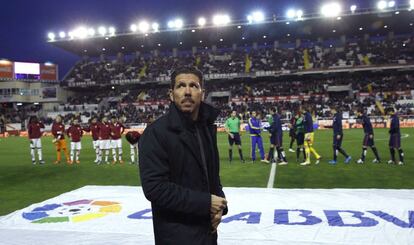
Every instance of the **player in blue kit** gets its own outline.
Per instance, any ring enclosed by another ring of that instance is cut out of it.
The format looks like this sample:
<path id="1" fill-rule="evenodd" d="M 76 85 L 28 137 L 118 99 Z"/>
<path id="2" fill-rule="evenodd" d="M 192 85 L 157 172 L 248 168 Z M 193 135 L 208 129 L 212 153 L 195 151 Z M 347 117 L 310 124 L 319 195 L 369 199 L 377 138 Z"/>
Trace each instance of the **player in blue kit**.
<path id="1" fill-rule="evenodd" d="M 374 138 L 374 133 L 372 124 L 369 117 L 367 115 L 364 111 L 365 110 L 362 110 L 358 112 L 358 116 L 360 119 L 364 132 L 364 136 L 362 150 L 361 158 L 356 162 L 360 164 L 364 163 L 367 152 L 367 148 L 370 147 L 375 155 L 375 160 L 374 158 L 373 163 L 380 163 L 380 158 L 378 154 L 377 148 L 375 147 Z"/>
<path id="2" fill-rule="evenodd" d="M 272 123 L 268 129 L 271 135 L 270 140 L 271 145 L 270 148 L 268 158 L 267 160 L 270 162 L 276 161 L 276 159 L 274 159 L 274 150 L 276 147 L 277 158 L 281 160 L 278 165 L 287 165 L 288 163 L 286 159 L 285 153 L 283 149 L 283 136 L 282 123 L 279 115 L 276 108 L 271 108 L 272 118 Z"/>
<path id="3" fill-rule="evenodd" d="M 251 155 L 253 163 L 256 159 L 256 145 L 258 146 L 260 153 L 261 161 L 264 162 L 268 162 L 265 160 L 265 156 L 261 134 L 261 122 L 260 118 L 258 118 L 257 114 L 254 110 L 251 113 L 251 118 L 249 118 L 248 122 L 250 135 L 251 137 Z"/>
<path id="4" fill-rule="evenodd" d="M 332 106 L 331 111 L 334 116 L 333 117 L 333 122 L 332 126 L 333 130 L 333 160 L 329 161 L 330 164 L 336 164 L 337 162 L 337 157 L 339 151 L 345 158 L 345 163 L 348 164 L 351 160 L 352 158 L 345 151 L 342 147 L 343 136 L 342 117 L 342 112 L 337 111 L 337 110 L 334 106 L 333 108 Z"/>
<path id="5" fill-rule="evenodd" d="M 399 118 L 397 112 L 393 109 L 389 109 L 390 119 L 391 120 L 390 124 L 389 135 L 390 133 L 389 144 L 390 152 L 391 156 L 391 160 L 388 161 L 388 164 L 395 164 L 395 150 L 397 150 L 399 154 L 399 161 L 398 165 L 403 165 L 404 163 L 404 153 L 401 147 L 400 123 Z"/>

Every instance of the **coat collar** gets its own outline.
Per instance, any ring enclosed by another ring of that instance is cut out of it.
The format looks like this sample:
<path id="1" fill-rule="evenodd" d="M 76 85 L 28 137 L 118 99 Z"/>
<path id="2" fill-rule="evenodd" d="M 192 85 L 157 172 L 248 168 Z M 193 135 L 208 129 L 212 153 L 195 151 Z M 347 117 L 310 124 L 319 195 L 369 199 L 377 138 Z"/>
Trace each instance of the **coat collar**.
<path id="1" fill-rule="evenodd" d="M 169 110 L 168 117 L 168 127 L 173 130 L 178 131 L 183 131 L 186 129 L 188 130 L 194 123 L 190 118 L 180 111 L 174 103 L 171 103 Z M 219 110 L 208 104 L 201 102 L 200 106 L 199 117 L 197 122 L 202 123 L 208 125 L 212 125 L 217 118 L 219 114 Z"/>
<path id="2" fill-rule="evenodd" d="M 190 118 L 185 115 L 172 103 L 170 106 L 170 110 L 168 114 L 168 127 L 172 130 L 177 131 L 179 136 L 180 141 L 189 149 L 192 155 L 196 158 L 198 163 L 206 178 L 208 181 L 208 174 L 205 167 L 202 162 L 200 149 L 197 149 L 196 145 L 199 145 L 196 138 L 191 134 L 191 132 L 195 125 Z M 212 126 L 220 111 L 213 107 L 203 102 L 200 105 L 199 119 L 198 119 L 197 123 L 205 124 L 207 127 Z"/>

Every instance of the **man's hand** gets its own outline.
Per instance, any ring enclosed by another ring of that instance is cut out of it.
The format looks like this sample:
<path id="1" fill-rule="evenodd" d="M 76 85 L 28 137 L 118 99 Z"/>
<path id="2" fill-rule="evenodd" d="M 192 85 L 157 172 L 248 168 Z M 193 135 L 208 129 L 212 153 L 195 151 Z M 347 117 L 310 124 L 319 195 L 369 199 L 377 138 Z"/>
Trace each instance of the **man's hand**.
<path id="1" fill-rule="evenodd" d="M 341 139 L 341 135 L 337 135 L 336 137 L 338 141 L 339 140 Z"/>
<path id="2" fill-rule="evenodd" d="M 372 133 L 371 135 L 370 133 L 369 138 L 372 139 L 373 137 Z"/>
<path id="3" fill-rule="evenodd" d="M 234 139 L 234 134 L 230 133 L 229 132 L 229 136 L 233 139 Z"/>
<path id="4" fill-rule="evenodd" d="M 211 195 L 211 206 L 210 213 L 213 214 L 218 214 L 216 213 L 220 212 L 226 208 L 227 204 L 227 200 L 221 197 L 215 195 Z"/>
<path id="5" fill-rule="evenodd" d="M 222 210 L 220 211 L 219 212 L 215 214 L 211 214 L 212 234 L 213 232 L 213 234 L 217 232 L 218 225 L 221 223 L 222 215 L 223 211 Z"/>

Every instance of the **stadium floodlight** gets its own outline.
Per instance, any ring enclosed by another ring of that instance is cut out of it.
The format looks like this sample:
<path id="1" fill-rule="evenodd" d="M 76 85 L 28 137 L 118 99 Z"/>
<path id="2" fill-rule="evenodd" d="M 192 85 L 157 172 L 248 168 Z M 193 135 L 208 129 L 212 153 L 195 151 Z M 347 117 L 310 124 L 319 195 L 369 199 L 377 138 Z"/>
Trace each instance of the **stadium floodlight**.
<path id="1" fill-rule="evenodd" d="M 296 14 L 297 19 L 302 19 L 303 14 L 303 10 L 298 10 L 297 9 Z"/>
<path id="2" fill-rule="evenodd" d="M 172 28 L 170 29 L 174 28 L 175 24 L 174 21 L 171 20 L 170 22 L 169 20 L 167 24 L 168 28 Z"/>
<path id="3" fill-rule="evenodd" d="M 50 41 L 54 41 L 55 39 L 55 34 L 53 32 L 49 32 L 51 33 L 48 33 L 48 37 Z"/>
<path id="4" fill-rule="evenodd" d="M 333 3 L 328 3 L 322 6 L 321 10 L 321 14 L 325 17 L 338 17 L 341 12 L 341 6 L 340 4 L 336 2 L 331 2 Z"/>
<path id="5" fill-rule="evenodd" d="M 218 14 L 213 16 L 213 24 L 217 26 L 222 26 L 226 25 L 230 23 L 230 16 L 226 14 Z"/>
<path id="6" fill-rule="evenodd" d="M 182 19 L 176 19 L 174 22 L 176 30 L 177 29 L 181 29 L 182 28 L 184 24 Z"/>
<path id="7" fill-rule="evenodd" d="M 377 3 L 377 7 L 379 10 L 383 10 L 387 8 L 387 2 L 384 0 L 382 0 Z"/>
<path id="8" fill-rule="evenodd" d="M 74 32 L 75 37 L 78 38 L 82 39 L 87 37 L 88 33 L 88 31 L 85 27 L 81 26 L 81 27 L 76 28 Z"/>
<path id="9" fill-rule="evenodd" d="M 138 25 L 138 30 L 143 33 L 147 33 L 150 27 L 150 26 L 147 21 L 141 21 Z"/>
<path id="10" fill-rule="evenodd" d="M 389 1 L 388 3 L 388 7 L 391 8 L 395 7 L 395 3 L 396 5 L 395 1 Z"/>
<path id="11" fill-rule="evenodd" d="M 289 19 L 295 19 L 295 18 L 299 20 L 302 19 L 304 12 L 303 14 L 303 10 L 299 9 L 300 10 L 293 9 L 289 9 L 286 13 L 286 18 Z"/>
<path id="12" fill-rule="evenodd" d="M 204 17 L 200 17 L 199 19 L 198 17 L 198 24 L 201 28 L 202 27 L 206 25 L 206 19 Z"/>
<path id="13" fill-rule="evenodd" d="M 152 26 L 151 26 L 154 32 L 159 32 L 159 24 L 156 22 L 152 23 Z"/>
<path id="14" fill-rule="evenodd" d="M 295 18 L 296 14 L 296 11 L 293 9 L 289 9 L 286 13 L 286 17 L 289 19 L 291 19 Z"/>
<path id="15" fill-rule="evenodd" d="M 176 29 L 181 29 L 183 27 L 184 23 L 182 19 L 176 18 L 178 19 L 168 21 L 167 26 L 169 27 L 167 28 Z"/>
<path id="16" fill-rule="evenodd" d="M 414 9 L 414 0 L 410 0 L 409 6 L 410 4 L 409 10 L 410 10 Z"/>
<path id="17" fill-rule="evenodd" d="M 102 26 L 98 28 L 98 32 L 101 36 L 105 36 L 107 32 L 107 29 L 103 26 Z"/>
<path id="18" fill-rule="evenodd" d="M 247 16 L 247 19 L 250 24 L 253 23 L 259 23 L 264 21 L 265 20 L 265 16 L 263 12 L 261 11 L 255 11 L 253 12 Z"/>
<path id="19" fill-rule="evenodd" d="M 353 14 L 356 10 L 357 8 L 357 6 L 356 5 L 351 5 L 350 9 Z"/>
<path id="20" fill-rule="evenodd" d="M 132 24 L 130 27 L 130 29 L 132 32 L 136 32 L 138 28 L 136 24 Z"/>
<path id="21" fill-rule="evenodd" d="M 116 31 L 115 27 L 112 26 L 108 28 L 108 29 L 110 36 L 115 36 Z"/>
<path id="22" fill-rule="evenodd" d="M 70 31 L 69 33 L 68 31 L 68 35 L 70 39 L 74 39 L 75 36 L 73 31 Z"/>
<path id="23" fill-rule="evenodd" d="M 60 31 L 59 33 L 59 37 L 62 38 L 62 39 L 66 37 L 66 33 L 64 31 Z"/>
<path id="24" fill-rule="evenodd" d="M 96 32 L 95 33 L 95 29 L 91 28 L 89 28 L 88 31 L 88 36 L 93 37 L 94 36 Z"/>

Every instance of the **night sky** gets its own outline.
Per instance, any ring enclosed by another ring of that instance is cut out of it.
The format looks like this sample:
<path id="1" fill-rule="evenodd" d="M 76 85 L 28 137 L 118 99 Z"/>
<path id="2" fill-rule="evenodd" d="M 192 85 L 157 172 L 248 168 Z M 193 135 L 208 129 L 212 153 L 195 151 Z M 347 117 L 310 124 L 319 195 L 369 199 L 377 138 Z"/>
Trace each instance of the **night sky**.
<path id="1" fill-rule="evenodd" d="M 95 27 L 102 25 L 108 26 L 113 25 L 119 30 L 128 31 L 131 23 L 144 19 L 156 21 L 164 27 L 168 20 L 178 17 L 183 18 L 185 23 L 196 23 L 198 16 L 204 16 L 209 19 L 213 14 L 219 12 L 227 13 L 234 19 L 244 19 L 247 14 L 253 10 L 258 9 L 262 10 L 269 16 L 273 14 L 284 15 L 288 8 L 303 8 L 305 13 L 318 11 L 321 3 L 328 1 L 316 0 L 289 0 L 275 1 L 255 0 L 251 1 L 239 0 L 206 1 L 184 0 L 180 1 L 152 0 L 148 1 L 126 0 L 69 0 L 65 1 L 51 0 L 9 0 L 0 2 L 0 25 L 1 29 L 0 40 L 0 57 L 15 61 L 37 62 L 42 63 L 48 61 L 55 63 L 60 66 L 59 72 L 61 79 L 79 58 L 77 56 L 59 49 L 47 43 L 47 33 L 51 31 L 57 33 L 62 30 L 66 32 L 80 25 Z M 374 5 L 376 1 L 347 0 L 342 1 L 344 8 L 359 2 L 367 7 Z"/>

